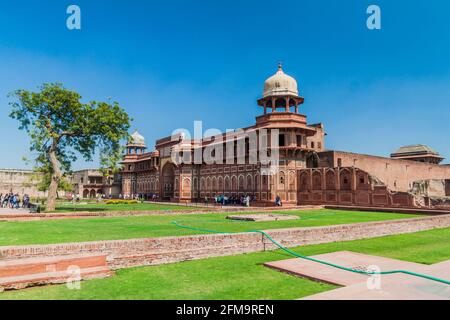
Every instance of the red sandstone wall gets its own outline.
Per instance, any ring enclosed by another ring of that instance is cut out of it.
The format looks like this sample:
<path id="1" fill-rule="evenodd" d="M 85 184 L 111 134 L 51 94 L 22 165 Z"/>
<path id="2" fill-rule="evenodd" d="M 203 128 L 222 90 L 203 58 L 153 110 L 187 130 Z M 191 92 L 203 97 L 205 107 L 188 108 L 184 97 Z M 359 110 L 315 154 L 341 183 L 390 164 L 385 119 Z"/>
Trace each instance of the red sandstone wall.
<path id="1" fill-rule="evenodd" d="M 385 186 L 375 184 L 370 176 L 367 172 L 355 167 L 340 167 L 338 168 L 323 168 L 305 169 L 299 171 L 298 204 L 302 205 L 307 204 L 326 204 L 375 207 L 398 207 L 409 208 L 417 206 L 414 196 L 405 192 L 392 192 Z"/>
<path id="2" fill-rule="evenodd" d="M 450 198 L 450 180 L 446 180 L 445 183 L 446 183 L 445 188 L 445 192 L 446 196 L 449 196 Z"/>
<path id="3" fill-rule="evenodd" d="M 215 234 L 191 236 L 105 241 L 48 245 L 18 246 L 0 247 L 0 259 L 16 259 L 21 258 L 57 256 L 89 253 L 106 254 L 109 265 L 114 269 L 134 266 L 153 265 L 219 256 L 224 256 L 275 249 L 277 248 L 260 234 L 252 233 L 229 234 Z M 369 238 L 404 233 L 410 233 L 429 229 L 450 227 L 450 215 L 428 217 L 332 226 L 319 227 L 282 229 L 266 231 L 269 235 L 286 246 L 290 247 L 304 245 Z"/>
<path id="4" fill-rule="evenodd" d="M 450 179 L 450 166 L 436 165 L 405 160 L 401 160 L 346 152 L 336 151 L 328 151 L 330 152 L 319 153 L 323 163 L 327 163 L 332 167 L 338 167 L 338 159 L 341 159 L 340 167 L 357 167 L 380 179 L 386 184 L 388 188 L 394 191 L 409 191 L 412 186 L 412 182 L 420 180 L 437 179 Z"/>

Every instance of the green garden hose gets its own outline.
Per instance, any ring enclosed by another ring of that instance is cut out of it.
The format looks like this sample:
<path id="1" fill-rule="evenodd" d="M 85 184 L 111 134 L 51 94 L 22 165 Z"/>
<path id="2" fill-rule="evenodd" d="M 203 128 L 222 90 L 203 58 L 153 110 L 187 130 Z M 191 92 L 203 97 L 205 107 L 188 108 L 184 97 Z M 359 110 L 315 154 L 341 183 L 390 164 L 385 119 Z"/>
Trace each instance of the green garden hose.
<path id="1" fill-rule="evenodd" d="M 298 258 L 307 260 L 326 265 L 339 269 L 346 271 L 360 274 L 371 275 L 405 274 L 426 279 L 438 282 L 445 284 L 450 285 L 450 281 L 432 276 L 424 274 L 413 272 L 406 270 L 396 270 L 376 272 L 377 271 L 366 271 L 349 268 L 317 259 L 299 254 L 285 247 L 272 238 L 272 237 L 265 232 L 261 230 L 250 230 L 245 232 L 254 233 L 259 233 L 265 237 L 279 248 L 289 254 L 293 256 Z M 221 232 L 216 230 L 212 230 L 181 225 L 176 220 L 171 223 L 180 228 L 210 233 L 223 234 L 229 234 L 242 233 L 240 232 Z"/>

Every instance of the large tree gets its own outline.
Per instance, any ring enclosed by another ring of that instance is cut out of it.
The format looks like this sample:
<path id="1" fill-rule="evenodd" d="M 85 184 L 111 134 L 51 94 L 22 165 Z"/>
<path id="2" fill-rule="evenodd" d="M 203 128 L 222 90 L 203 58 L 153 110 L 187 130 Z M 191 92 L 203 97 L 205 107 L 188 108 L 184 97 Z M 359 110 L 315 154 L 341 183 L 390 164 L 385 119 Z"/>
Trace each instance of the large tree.
<path id="1" fill-rule="evenodd" d="M 82 103 L 82 97 L 77 93 L 67 89 L 58 83 L 50 83 L 41 85 L 39 92 L 32 92 L 25 90 L 17 90 L 10 95 L 14 100 L 10 102 L 12 109 L 10 117 L 19 121 L 19 128 L 26 131 L 31 139 L 30 150 L 36 155 L 35 160 L 39 167 L 51 176 L 47 200 L 47 211 L 55 211 L 57 191 L 65 173 L 70 171 L 71 163 L 75 161 L 80 154 L 86 161 L 92 161 L 94 155 L 99 153 L 102 166 L 113 167 L 119 158 L 122 150 L 121 141 L 127 138 L 131 120 L 128 115 L 117 103 L 101 102 L 92 101 L 87 103 Z"/>

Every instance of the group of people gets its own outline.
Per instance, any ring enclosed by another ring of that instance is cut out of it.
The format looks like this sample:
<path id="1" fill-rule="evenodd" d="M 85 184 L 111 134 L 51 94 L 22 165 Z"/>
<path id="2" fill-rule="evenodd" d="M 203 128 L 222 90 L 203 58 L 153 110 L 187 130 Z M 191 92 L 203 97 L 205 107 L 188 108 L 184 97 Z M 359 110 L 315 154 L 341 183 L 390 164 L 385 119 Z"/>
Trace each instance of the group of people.
<path id="1" fill-rule="evenodd" d="M 6 208 L 17 209 L 22 207 L 23 208 L 30 208 L 30 198 L 28 194 L 25 194 L 22 198 L 22 200 L 19 195 L 20 194 L 9 192 L 11 193 L 6 193 L 4 194 L 0 193 L 0 205 L 2 208 Z"/>
<path id="2" fill-rule="evenodd" d="M 229 197 L 222 194 L 223 195 L 219 195 L 214 198 L 214 202 L 217 204 L 226 205 L 240 205 L 244 206 L 249 207 L 251 202 L 255 201 L 255 199 L 256 199 L 254 195 L 237 196 L 233 196 Z M 205 198 L 205 202 L 208 202 L 208 198 L 206 196 Z"/>
<path id="3" fill-rule="evenodd" d="M 239 196 L 234 196 L 228 197 L 222 194 L 223 195 L 219 195 L 214 198 L 214 202 L 217 204 L 226 205 L 240 205 L 244 206 L 249 207 L 251 202 L 255 201 L 256 199 L 255 195 L 248 195 L 237 197 Z M 281 198 L 278 194 L 275 200 L 275 206 L 282 206 L 282 202 Z M 208 203 L 208 199 L 209 198 L 205 197 L 205 203 Z"/>
<path id="4" fill-rule="evenodd" d="M 157 194 L 123 194 L 125 195 L 119 194 L 119 199 L 130 200 L 146 200 L 157 201 L 159 197 L 158 196 Z"/>

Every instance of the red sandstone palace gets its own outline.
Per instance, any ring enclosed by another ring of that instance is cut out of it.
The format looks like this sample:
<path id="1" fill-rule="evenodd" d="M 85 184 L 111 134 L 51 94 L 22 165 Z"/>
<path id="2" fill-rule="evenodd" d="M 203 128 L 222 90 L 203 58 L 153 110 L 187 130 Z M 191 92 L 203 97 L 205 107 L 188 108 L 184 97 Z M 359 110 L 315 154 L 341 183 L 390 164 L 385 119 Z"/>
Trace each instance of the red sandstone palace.
<path id="1" fill-rule="evenodd" d="M 251 195 L 255 198 L 254 205 L 272 205 L 278 195 L 285 204 L 324 204 L 395 207 L 444 207 L 450 205 L 450 165 L 441 165 L 442 157 L 429 147 L 423 145 L 405 146 L 393 153 L 390 158 L 330 150 L 325 149 L 324 139 L 325 133 L 323 124 L 308 124 L 307 117 L 298 111 L 304 100 L 299 94 L 296 80 L 283 72 L 281 65 L 278 71 L 265 81 L 263 95 L 257 102 L 262 109 L 262 115 L 256 117 L 256 123 L 252 126 L 242 129 L 244 136 L 253 134 L 261 141 L 261 131 L 271 132 L 275 130 L 279 133 L 276 149 L 279 158 L 276 171 L 270 175 L 259 159 L 256 163 L 249 161 L 251 151 L 245 139 L 245 163 L 225 161 L 226 154 L 222 162 L 211 164 L 204 163 L 197 164 L 175 163 L 172 159 L 173 150 L 191 153 L 208 148 L 217 140 L 224 144 L 228 143 L 237 144 L 242 135 L 231 138 L 224 135 L 196 140 L 185 139 L 183 135 L 171 136 L 157 140 L 155 151 L 147 152 L 144 138 L 138 132 L 134 133 L 126 147 L 126 154 L 123 159 L 122 182 L 122 194 L 130 196 L 139 194 L 148 197 L 156 195 L 161 199 L 179 202 L 201 201 L 218 195 L 233 196 Z"/>

